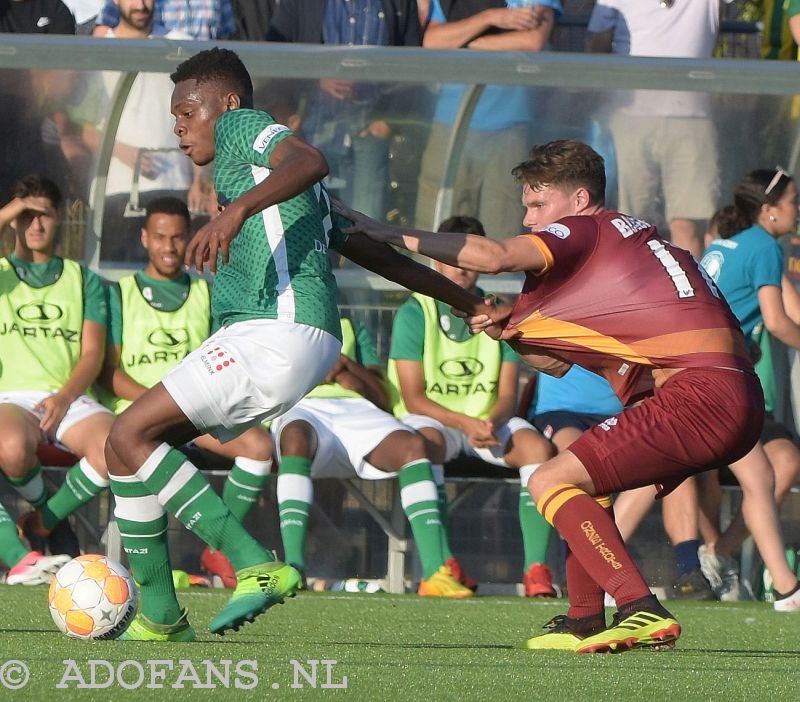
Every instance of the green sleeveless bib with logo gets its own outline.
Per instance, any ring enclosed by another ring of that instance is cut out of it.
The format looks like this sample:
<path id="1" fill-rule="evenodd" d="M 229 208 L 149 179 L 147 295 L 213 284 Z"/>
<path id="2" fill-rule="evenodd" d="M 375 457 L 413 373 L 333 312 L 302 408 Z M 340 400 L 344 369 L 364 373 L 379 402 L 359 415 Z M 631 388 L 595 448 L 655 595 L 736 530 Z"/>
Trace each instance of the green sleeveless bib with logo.
<path id="1" fill-rule="evenodd" d="M 0 391 L 23 391 L 38 390 L 51 392 L 58 391 L 66 384 L 80 357 L 83 320 L 83 275 L 81 266 L 76 262 L 64 258 L 62 274 L 53 284 L 40 288 L 32 287 L 19 278 L 13 265 L 5 256 L 0 261 Z"/>
<path id="2" fill-rule="evenodd" d="M 305 396 L 308 398 L 347 398 L 354 397 L 361 398 L 362 396 L 357 392 L 344 387 L 338 383 L 328 383 L 318 385 Z M 341 353 L 352 360 L 356 361 L 356 338 L 354 328 L 350 319 L 340 318 L 342 337 L 342 349 Z"/>
<path id="3" fill-rule="evenodd" d="M 435 299 L 415 293 L 411 296 L 418 301 L 423 311 L 425 321 L 423 365 L 427 398 L 452 411 L 484 420 L 490 413 L 498 398 L 498 383 L 502 361 L 501 344 L 482 333 L 459 342 L 449 339 L 441 329 Z M 388 377 L 392 392 L 392 411 L 398 418 L 410 414 L 401 398 L 396 362 L 390 358 L 388 365 Z"/>
<path id="4" fill-rule="evenodd" d="M 208 283 L 201 279 L 192 279 L 189 294 L 181 307 L 171 312 L 155 309 L 143 296 L 134 275 L 123 277 L 119 282 L 122 314 L 122 343 L 120 357 L 120 366 L 133 380 L 148 388 L 155 385 L 190 352 L 202 344 L 210 333 L 210 293 Z M 104 404 L 116 413 L 120 413 L 132 402 L 111 396 L 104 399 Z"/>

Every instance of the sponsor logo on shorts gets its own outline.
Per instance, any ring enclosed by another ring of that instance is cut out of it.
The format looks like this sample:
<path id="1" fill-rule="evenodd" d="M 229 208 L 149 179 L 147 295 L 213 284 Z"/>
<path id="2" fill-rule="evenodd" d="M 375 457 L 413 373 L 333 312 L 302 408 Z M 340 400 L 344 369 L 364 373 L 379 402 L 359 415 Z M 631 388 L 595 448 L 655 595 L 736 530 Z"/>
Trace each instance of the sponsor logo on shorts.
<path id="1" fill-rule="evenodd" d="M 218 346 L 204 352 L 200 356 L 201 360 L 210 376 L 220 372 L 236 363 L 235 358 Z"/>
<path id="2" fill-rule="evenodd" d="M 581 524 L 581 528 L 587 539 L 604 560 L 615 570 L 620 570 L 623 566 L 616 556 L 613 551 L 606 546 L 604 541 L 596 529 L 591 521 L 587 520 Z"/>
<path id="3" fill-rule="evenodd" d="M 611 430 L 611 428 L 618 425 L 618 420 L 616 417 L 612 417 L 607 419 L 598 425 L 602 429 L 607 432 Z"/>

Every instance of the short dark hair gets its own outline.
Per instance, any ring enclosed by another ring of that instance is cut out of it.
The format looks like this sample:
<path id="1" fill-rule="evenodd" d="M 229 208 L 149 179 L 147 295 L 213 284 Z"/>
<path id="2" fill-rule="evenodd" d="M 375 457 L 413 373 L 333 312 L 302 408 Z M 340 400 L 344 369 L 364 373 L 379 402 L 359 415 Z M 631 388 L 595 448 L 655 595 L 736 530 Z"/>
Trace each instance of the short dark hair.
<path id="1" fill-rule="evenodd" d="M 472 234 L 485 237 L 486 233 L 483 224 L 477 219 L 473 217 L 464 215 L 456 215 L 448 218 L 441 222 L 437 231 L 441 233 L 463 233 Z"/>
<path id="2" fill-rule="evenodd" d="M 534 190 L 546 186 L 578 188 L 583 186 L 588 191 L 591 205 L 602 205 L 605 200 L 606 178 L 604 160 L 596 151 L 582 141 L 575 139 L 553 141 L 542 145 L 535 145 L 530 152 L 529 159 L 521 163 L 511 172 L 519 181 L 529 184 Z"/>
<path id="3" fill-rule="evenodd" d="M 12 189 L 12 196 L 15 198 L 38 197 L 44 197 L 48 199 L 56 210 L 60 209 L 63 199 L 61 191 L 57 184 L 53 181 L 47 178 L 37 174 L 31 174 L 25 176 L 15 183 Z"/>
<path id="4" fill-rule="evenodd" d="M 176 197 L 164 196 L 149 201 L 146 206 L 146 213 L 144 225 L 146 228 L 152 215 L 158 214 L 175 215 L 180 216 L 184 218 L 188 227 L 191 223 L 191 218 L 189 210 L 186 203 L 182 200 Z"/>
<path id="5" fill-rule="evenodd" d="M 253 108 L 253 84 L 249 73 L 238 55 L 233 51 L 226 49 L 215 47 L 196 54 L 180 64 L 170 77 L 174 84 L 188 80 L 195 80 L 199 83 L 210 82 L 219 82 L 232 89 L 239 95 L 242 107 Z"/>

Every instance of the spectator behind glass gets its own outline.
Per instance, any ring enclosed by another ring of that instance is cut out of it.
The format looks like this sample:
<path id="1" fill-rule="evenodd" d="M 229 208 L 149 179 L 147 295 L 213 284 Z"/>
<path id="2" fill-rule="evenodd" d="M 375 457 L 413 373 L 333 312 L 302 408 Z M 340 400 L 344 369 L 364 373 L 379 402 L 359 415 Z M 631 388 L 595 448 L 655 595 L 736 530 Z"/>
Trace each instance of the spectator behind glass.
<path id="1" fill-rule="evenodd" d="M 389 138 L 392 132 L 390 112 L 393 94 L 384 85 L 336 79 L 321 79 L 316 97 L 312 99 L 304 124 L 308 140 L 323 152 L 330 165 L 330 175 L 326 183 L 329 189 L 357 209 L 379 219 L 384 219 L 387 211 L 386 196 L 389 190 Z M 268 41 L 340 45 L 420 46 L 421 32 L 415 0 L 295 0 L 279 3 L 267 35 Z"/>
<path id="2" fill-rule="evenodd" d="M 706 221 L 715 208 L 719 188 L 717 140 L 715 127 L 709 116 L 708 95 L 697 93 L 639 90 L 618 94 L 609 125 L 614 138 L 619 170 L 619 210 L 634 213 L 655 224 L 668 221 L 671 241 L 699 258 L 703 249 L 702 237 Z M 589 51 L 625 53 L 636 56 L 711 58 L 714 49 L 719 22 L 719 0 L 694 0 L 690 2 L 659 3 L 654 0 L 599 0 L 592 13 L 589 24 Z"/>
<path id="3" fill-rule="evenodd" d="M 490 237 L 499 238 L 518 234 L 522 217 L 521 190 L 510 174 L 520 154 L 527 151 L 533 114 L 530 90 L 522 87 L 488 86 L 483 93 L 473 115 L 469 132 L 460 156 L 460 166 L 453 194 L 452 211 L 468 214 L 482 221 Z M 524 6 L 517 0 L 509 0 L 508 5 L 502 0 L 431 0 L 431 12 L 423 43 L 426 48 L 464 48 L 484 50 L 537 52 L 545 48 L 551 36 L 555 15 L 562 12 L 561 0 L 536 0 L 534 4 Z M 430 230 L 437 225 L 434 218 L 437 195 L 441 184 L 450 134 L 464 93 L 463 85 L 447 84 L 441 88 L 430 135 L 422 161 L 416 212 L 417 225 Z"/>
<path id="4" fill-rule="evenodd" d="M 139 236 L 144 220 L 144 208 L 149 200 L 169 196 L 184 199 L 188 196 L 190 208 L 195 211 L 205 211 L 199 166 L 195 168 L 178 150 L 178 139 L 173 131 L 174 120 L 164 106 L 169 106 L 173 86 L 168 74 L 154 73 L 140 73 L 136 78 L 126 101 L 116 135 L 116 142 L 107 179 L 100 255 L 106 260 L 146 262 L 145 253 L 139 244 Z M 121 22 L 113 29 L 98 27 L 107 38 L 123 39 L 162 36 L 169 39 L 188 39 L 186 34 L 175 29 L 167 31 L 154 23 L 154 0 L 117 0 Z M 119 77 L 117 73 L 107 72 L 103 74 L 106 102 L 113 96 Z"/>
<path id="5" fill-rule="evenodd" d="M 173 0 L 159 0 L 155 3 L 154 22 L 155 26 L 162 26 L 168 31 L 179 31 L 194 39 L 201 40 L 223 39 L 234 36 L 236 29 L 236 24 L 230 0 L 193 0 L 189 1 Z M 107 0 L 99 19 L 95 36 L 105 36 L 105 28 L 115 28 L 119 21 L 119 12 L 116 4 L 111 0 Z"/>
<path id="6" fill-rule="evenodd" d="M 798 191 L 793 177 L 781 168 L 754 170 L 740 180 L 734 193 L 733 208 L 726 208 L 717 215 L 715 224 L 720 237 L 709 245 L 701 264 L 720 289 L 740 323 L 747 338 L 758 344 L 761 357 L 755 367 L 764 390 L 766 416 L 758 446 L 738 462 L 754 475 L 765 473 L 773 484 L 775 500 L 779 507 L 800 474 L 800 453 L 794 443 L 794 432 L 775 418 L 778 397 L 772 344 L 765 332 L 793 348 L 800 349 L 800 328 L 784 306 L 784 295 L 794 291 L 784 275 L 783 253 L 776 239 L 796 231 L 798 220 Z M 706 542 L 700 553 L 703 570 L 713 586 L 717 581 L 720 599 L 734 600 L 739 598 L 738 574 L 733 557 L 748 533 L 748 525 L 754 532 L 759 524 L 746 524 L 741 510 L 723 532 L 720 528 L 718 501 L 708 499 L 717 494 L 710 473 L 700 476 L 702 513 L 706 519 L 700 522 Z M 776 584 L 776 600 L 781 600 L 780 593 L 786 593 L 793 574 L 782 564 L 779 572 L 771 572 Z M 748 519 L 763 519 L 763 515 L 748 515 Z M 762 558 L 769 560 L 762 548 Z"/>
<path id="7" fill-rule="evenodd" d="M 236 27 L 235 38 L 242 41 L 264 41 L 273 15 L 279 2 L 278 0 L 232 0 L 233 12 L 235 19 Z"/>
<path id="8" fill-rule="evenodd" d="M 60 0 L 0 0 L 0 33 L 39 34 L 75 34 L 75 19 L 67 6 Z"/>

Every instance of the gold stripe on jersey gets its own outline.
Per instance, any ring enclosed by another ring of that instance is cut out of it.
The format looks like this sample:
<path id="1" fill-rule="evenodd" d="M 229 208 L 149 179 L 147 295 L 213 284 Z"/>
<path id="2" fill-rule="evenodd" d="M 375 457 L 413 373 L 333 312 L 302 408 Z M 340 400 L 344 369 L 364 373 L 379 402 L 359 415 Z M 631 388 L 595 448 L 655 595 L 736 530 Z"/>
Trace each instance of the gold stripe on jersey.
<path id="1" fill-rule="evenodd" d="M 544 268 L 535 274 L 537 277 L 544 274 L 551 270 L 554 264 L 554 256 L 543 240 L 538 235 L 533 234 L 524 236 L 534 243 L 542 254 L 544 258 L 545 262 Z"/>
<path id="2" fill-rule="evenodd" d="M 601 353 L 623 359 L 629 362 L 650 365 L 648 358 L 640 354 L 632 347 L 623 343 L 616 339 L 581 325 L 545 317 L 538 310 L 515 326 L 522 334 L 522 338 L 526 340 L 537 339 L 557 339 Z"/>
<path id="3" fill-rule="evenodd" d="M 555 339 L 630 362 L 645 365 L 654 365 L 654 359 L 702 353 L 706 354 L 715 353 L 736 355 L 745 358 L 749 357 L 742 341 L 728 328 L 717 328 L 683 331 L 639 340 L 626 344 L 615 338 L 581 325 L 547 317 L 537 311 L 516 325 L 524 340 Z"/>

